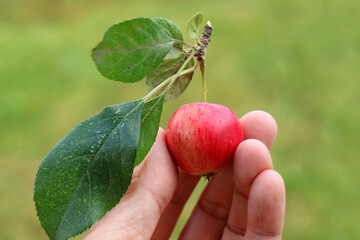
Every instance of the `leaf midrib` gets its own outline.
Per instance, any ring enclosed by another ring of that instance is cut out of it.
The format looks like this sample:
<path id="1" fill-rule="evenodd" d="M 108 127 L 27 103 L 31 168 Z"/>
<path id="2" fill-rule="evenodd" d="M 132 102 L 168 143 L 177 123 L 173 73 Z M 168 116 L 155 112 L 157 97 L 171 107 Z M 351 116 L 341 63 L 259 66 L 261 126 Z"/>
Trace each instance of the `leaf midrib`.
<path id="1" fill-rule="evenodd" d="M 93 157 L 93 159 L 87 168 L 84 172 L 84 174 L 81 178 L 80 182 L 81 183 L 84 177 L 85 176 L 87 175 L 89 168 L 93 165 L 94 161 L 98 155 L 98 154 L 103 147 L 106 143 L 108 141 L 109 137 L 118 126 L 122 123 L 125 118 L 141 105 L 144 103 L 140 99 L 139 104 L 138 104 L 129 112 L 125 115 L 124 116 L 121 121 L 117 124 L 115 126 L 106 137 L 106 139 L 103 144 L 99 147 L 97 152 L 96 153 Z M 68 210 L 68 207 L 72 201 L 77 192 L 79 188 L 80 184 L 79 184 L 75 191 L 74 192 L 73 196 L 70 200 L 68 204 L 63 204 L 67 206 L 66 209 L 66 210 L 62 216 L 62 219 L 58 226 L 56 233 L 55 238 L 57 237 L 59 233 L 59 229 L 62 224 L 64 220 L 64 217 Z M 108 164 L 108 160 L 106 158 L 106 160 Z M 110 168 L 109 171 L 110 173 Z M 107 191 L 108 193 L 108 190 Z"/>
<path id="2" fill-rule="evenodd" d="M 98 49 L 96 48 L 92 51 L 108 53 L 114 52 L 129 51 L 133 51 L 141 49 L 145 49 L 155 47 L 157 46 L 166 44 L 171 42 L 175 42 L 177 40 L 173 39 L 168 40 L 163 42 L 156 43 L 149 45 L 145 45 L 132 48 L 123 48 L 105 49 Z"/>
<path id="3" fill-rule="evenodd" d="M 151 106 L 149 111 L 148 112 L 144 117 L 144 118 L 141 119 L 141 123 L 147 118 L 155 107 L 156 106 L 160 103 L 159 102 L 163 96 L 163 94 L 161 94 L 158 98 L 158 99 L 155 104 L 152 105 L 154 106 Z"/>

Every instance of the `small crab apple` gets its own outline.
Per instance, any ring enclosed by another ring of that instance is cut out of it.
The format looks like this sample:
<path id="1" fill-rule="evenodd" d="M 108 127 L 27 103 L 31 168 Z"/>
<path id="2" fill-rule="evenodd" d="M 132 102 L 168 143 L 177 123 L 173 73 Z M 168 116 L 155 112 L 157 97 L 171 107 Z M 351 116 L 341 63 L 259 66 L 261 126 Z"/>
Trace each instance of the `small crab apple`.
<path id="1" fill-rule="evenodd" d="M 244 141 L 244 136 L 241 124 L 234 112 L 226 106 L 201 102 L 184 105 L 178 109 L 170 119 L 166 133 L 166 142 L 171 155 L 178 165 L 187 172 L 194 175 L 203 175 L 210 176 L 214 173 L 230 165 L 234 156 L 235 151 L 240 142 Z"/>

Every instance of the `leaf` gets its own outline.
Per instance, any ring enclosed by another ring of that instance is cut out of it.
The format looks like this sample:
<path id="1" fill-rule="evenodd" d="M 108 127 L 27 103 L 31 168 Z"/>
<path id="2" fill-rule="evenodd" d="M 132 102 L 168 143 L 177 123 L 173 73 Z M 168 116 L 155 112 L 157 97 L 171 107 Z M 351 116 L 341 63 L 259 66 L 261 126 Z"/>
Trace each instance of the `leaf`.
<path id="1" fill-rule="evenodd" d="M 158 24 L 147 18 L 137 18 L 127 21 L 121 22 L 110 27 L 104 35 L 103 40 L 92 50 L 92 57 L 102 75 L 113 80 L 125 82 L 138 82 L 159 65 L 173 46 L 173 42 L 167 31 Z"/>
<path id="2" fill-rule="evenodd" d="M 200 12 L 199 12 L 192 17 L 187 26 L 187 32 L 188 36 L 192 39 L 198 39 L 199 37 L 199 29 L 201 24 L 203 20 L 203 14 Z"/>
<path id="3" fill-rule="evenodd" d="M 172 39 L 176 39 L 182 41 L 183 41 L 183 36 L 181 31 L 179 27 L 173 22 L 164 18 L 158 17 L 152 19 L 153 21 L 161 26 L 166 30 L 168 34 Z M 182 44 L 179 43 L 175 43 L 174 46 L 180 49 L 182 49 Z"/>
<path id="4" fill-rule="evenodd" d="M 176 73 L 185 61 L 184 55 L 181 55 L 181 57 L 170 59 L 165 59 L 159 67 L 154 70 L 147 76 L 146 83 L 148 93 L 164 81 Z M 187 74 L 180 76 L 176 80 L 167 92 L 165 98 L 165 102 L 167 102 L 177 98 L 184 92 L 191 80 L 193 75 L 194 71 L 192 71 Z M 190 68 L 194 66 L 194 61 L 192 61 L 186 66 L 185 70 Z M 162 90 L 166 90 L 165 89 L 167 85 L 162 88 Z M 158 91 L 161 92 L 163 91 Z"/>
<path id="5" fill-rule="evenodd" d="M 165 93 L 159 96 L 144 104 L 142 112 L 141 121 L 140 135 L 139 142 L 136 155 L 135 164 L 134 166 L 136 166 L 145 158 L 147 154 L 150 150 L 156 138 L 158 132 L 160 119 L 162 111 L 163 102 Z"/>
<path id="6" fill-rule="evenodd" d="M 168 102 L 177 98 L 185 91 L 187 87 L 190 83 L 192 79 L 194 72 L 195 71 L 192 71 L 188 73 L 177 78 L 177 79 L 168 91 L 165 97 L 165 102 Z"/>
<path id="7" fill-rule="evenodd" d="M 183 51 L 179 49 L 174 47 L 174 49 L 173 47 L 165 57 L 164 60 L 166 60 L 178 58 L 183 57 L 185 56 Z M 159 67 L 161 65 L 160 63 Z"/>
<path id="8" fill-rule="evenodd" d="M 84 121 L 77 126 L 49 152 L 41 164 L 36 177 L 34 198 L 37 211 L 40 221 L 50 239 L 61 240 L 74 236 L 82 232 L 103 217 L 105 213 L 115 206 L 126 191 L 130 183 L 132 175 L 140 131 L 141 112 L 144 103 L 142 99 L 131 102 L 107 107 L 96 115 Z"/>

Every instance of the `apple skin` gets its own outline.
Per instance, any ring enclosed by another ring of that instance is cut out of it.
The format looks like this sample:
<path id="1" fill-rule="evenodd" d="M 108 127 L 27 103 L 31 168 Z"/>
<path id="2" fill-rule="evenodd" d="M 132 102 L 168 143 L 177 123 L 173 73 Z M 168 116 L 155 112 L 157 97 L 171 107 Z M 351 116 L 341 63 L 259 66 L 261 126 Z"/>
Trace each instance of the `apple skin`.
<path id="1" fill-rule="evenodd" d="M 242 127 L 239 120 L 232 110 L 225 106 L 217 104 L 198 102 L 181 106 L 173 115 L 170 119 L 166 133 L 166 143 L 170 153 L 177 165 L 187 172 L 193 175 L 205 175 L 217 172 L 231 164 L 237 147 L 244 139 L 244 135 Z"/>

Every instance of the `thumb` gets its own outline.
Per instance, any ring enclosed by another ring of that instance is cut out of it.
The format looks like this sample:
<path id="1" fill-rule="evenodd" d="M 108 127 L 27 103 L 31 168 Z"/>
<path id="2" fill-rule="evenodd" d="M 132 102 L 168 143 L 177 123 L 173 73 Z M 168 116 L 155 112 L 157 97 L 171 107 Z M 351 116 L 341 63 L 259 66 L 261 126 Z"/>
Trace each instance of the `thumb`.
<path id="1" fill-rule="evenodd" d="M 114 240 L 123 239 L 150 239 L 153 232 L 162 213 L 170 201 L 175 191 L 178 177 L 178 170 L 167 149 L 165 141 L 165 131 L 160 128 L 155 143 L 150 151 L 148 155 L 142 163 L 134 169 L 133 178 L 127 192 L 116 206 L 104 216 L 102 220 L 94 225 L 83 240 L 93 240 L 110 239 Z"/>

